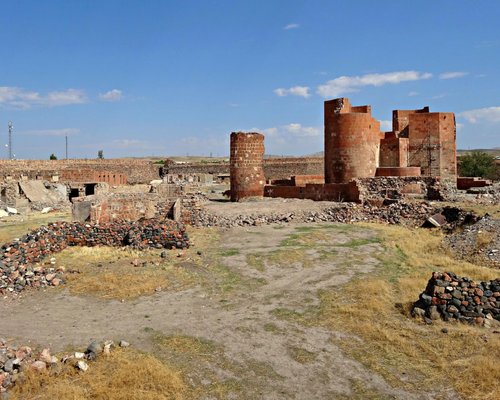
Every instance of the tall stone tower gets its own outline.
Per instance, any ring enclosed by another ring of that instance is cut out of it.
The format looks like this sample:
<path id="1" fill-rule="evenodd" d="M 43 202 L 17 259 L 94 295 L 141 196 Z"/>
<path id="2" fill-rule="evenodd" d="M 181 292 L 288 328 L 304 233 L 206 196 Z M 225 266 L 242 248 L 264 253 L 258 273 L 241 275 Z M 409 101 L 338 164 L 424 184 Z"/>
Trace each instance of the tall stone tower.
<path id="1" fill-rule="evenodd" d="M 231 201 L 240 201 L 248 198 L 263 197 L 264 192 L 265 178 L 263 169 L 264 147 L 264 135 L 253 132 L 248 133 L 244 132 L 232 132 L 230 138 L 230 167 Z"/>
<path id="2" fill-rule="evenodd" d="M 371 116 L 371 106 L 352 106 L 347 98 L 340 98 L 324 102 L 325 134 L 325 146 L 324 150 L 325 170 L 325 183 L 346 183 L 356 178 L 374 177 L 379 163 L 380 140 L 384 137 L 380 130 L 380 122 Z"/>

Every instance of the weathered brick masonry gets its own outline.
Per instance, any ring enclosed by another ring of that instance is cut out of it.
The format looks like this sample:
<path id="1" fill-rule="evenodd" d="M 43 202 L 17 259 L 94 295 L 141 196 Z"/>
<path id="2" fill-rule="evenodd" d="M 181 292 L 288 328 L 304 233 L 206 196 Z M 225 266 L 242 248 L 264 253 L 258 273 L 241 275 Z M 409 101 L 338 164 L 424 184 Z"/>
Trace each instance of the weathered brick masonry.
<path id="1" fill-rule="evenodd" d="M 266 186 L 265 195 L 271 197 L 293 197 L 320 200 L 374 201 L 379 202 L 409 195 L 436 199 L 442 197 L 445 190 L 451 186 L 456 186 L 456 135 L 454 113 L 430 113 L 428 107 L 416 110 L 394 110 L 393 115 L 393 130 L 389 132 L 380 132 L 380 122 L 371 117 L 371 106 L 352 106 L 347 98 L 340 98 L 324 102 L 325 137 L 324 160 L 324 184 L 307 181 L 307 177 L 296 176 L 293 180 L 281 179 L 274 184 Z"/>
<path id="2" fill-rule="evenodd" d="M 272 158 L 264 158 L 263 163 L 264 174 L 267 181 L 271 180 L 288 179 L 293 176 L 304 175 L 323 175 L 324 171 L 324 157 L 274 157 Z M 198 163 L 176 164 L 165 165 L 163 168 L 163 174 L 176 174 L 180 175 L 199 174 L 210 174 L 217 175 L 230 173 L 230 166 L 228 162 L 219 162 L 215 163 Z"/>
<path id="3" fill-rule="evenodd" d="M 159 178 L 159 166 L 148 160 L 128 159 L 71 159 L 67 160 L 0 160 L 0 179 L 10 177 L 17 179 L 25 178 L 30 179 L 40 179 L 52 181 L 55 176 L 60 180 L 69 182 L 73 181 L 78 182 L 87 181 L 106 182 L 113 185 L 125 182 L 131 184 L 146 183 Z M 85 179 L 85 174 L 89 173 L 89 171 L 93 171 L 90 179 Z"/>
<path id="4" fill-rule="evenodd" d="M 230 167 L 231 189 L 231 201 L 239 201 L 246 198 L 255 197 L 263 197 L 264 193 L 265 178 L 263 169 L 264 145 L 264 135 L 258 133 L 232 132 L 230 139 Z"/>
<path id="5" fill-rule="evenodd" d="M 383 137 L 380 131 L 380 122 L 371 116 L 371 106 L 352 107 L 347 97 L 328 101 L 324 102 L 325 130 L 325 146 L 324 150 L 325 166 L 325 183 L 347 183 L 354 178 L 375 176 L 376 169 L 379 164 L 380 141 Z"/>

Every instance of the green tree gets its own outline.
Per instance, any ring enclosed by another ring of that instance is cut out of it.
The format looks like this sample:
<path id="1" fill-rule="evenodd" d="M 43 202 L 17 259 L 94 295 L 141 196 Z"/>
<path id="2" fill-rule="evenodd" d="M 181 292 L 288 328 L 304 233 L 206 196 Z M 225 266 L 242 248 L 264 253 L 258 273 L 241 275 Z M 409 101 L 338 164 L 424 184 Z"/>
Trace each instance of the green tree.
<path id="1" fill-rule="evenodd" d="M 57 160 L 57 156 L 53 153 L 52 153 L 49 158 L 51 160 Z"/>
<path id="2" fill-rule="evenodd" d="M 478 151 L 474 151 L 469 153 L 464 156 L 460 157 L 460 176 L 473 177 L 494 178 L 496 166 L 494 157 L 484 152 Z"/>
<path id="3" fill-rule="evenodd" d="M 100 159 L 104 159 L 103 152 L 103 150 L 98 150 L 97 158 Z"/>

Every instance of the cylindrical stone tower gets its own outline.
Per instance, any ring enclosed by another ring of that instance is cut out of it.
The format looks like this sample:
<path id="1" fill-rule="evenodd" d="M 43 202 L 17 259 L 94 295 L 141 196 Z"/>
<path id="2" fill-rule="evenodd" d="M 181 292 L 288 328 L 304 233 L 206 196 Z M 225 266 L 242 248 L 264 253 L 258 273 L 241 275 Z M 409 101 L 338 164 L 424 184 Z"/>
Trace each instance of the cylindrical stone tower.
<path id="1" fill-rule="evenodd" d="M 231 201 L 239 201 L 246 198 L 257 197 L 263 197 L 264 192 L 265 178 L 263 169 L 264 145 L 264 135 L 259 133 L 233 132 L 230 137 L 230 173 L 231 195 Z"/>
<path id="2" fill-rule="evenodd" d="M 379 163 L 379 151 L 382 135 L 380 131 L 380 122 L 371 117 L 371 110 L 369 106 L 352 107 L 346 97 L 325 102 L 325 152 L 324 156 L 325 162 L 325 183 L 346 183 L 356 178 L 374 177 Z"/>

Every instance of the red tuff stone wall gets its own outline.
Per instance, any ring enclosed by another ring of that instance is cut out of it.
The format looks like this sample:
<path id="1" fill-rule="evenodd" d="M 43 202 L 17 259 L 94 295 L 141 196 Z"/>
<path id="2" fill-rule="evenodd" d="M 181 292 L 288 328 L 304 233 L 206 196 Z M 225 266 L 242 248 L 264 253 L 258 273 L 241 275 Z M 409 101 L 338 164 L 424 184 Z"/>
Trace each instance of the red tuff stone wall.
<path id="1" fill-rule="evenodd" d="M 354 181 L 349 183 L 335 184 L 307 184 L 304 186 L 283 186 L 269 185 L 265 186 L 264 197 L 282 198 L 292 198 L 307 199 L 317 201 L 336 201 L 359 202 L 360 198 L 360 194 L 356 183 Z"/>
<path id="2" fill-rule="evenodd" d="M 406 177 L 404 176 L 413 177 L 417 177 L 421 175 L 420 167 L 378 167 L 376 173 L 376 177 Z"/>
<path id="3" fill-rule="evenodd" d="M 410 115 L 409 134 L 409 166 L 420 166 L 422 170 L 422 175 L 426 176 L 441 177 L 442 180 L 456 181 L 457 172 L 456 167 L 456 137 L 455 118 L 453 113 L 445 113 L 438 112 L 434 113 L 422 113 Z"/>
<path id="4" fill-rule="evenodd" d="M 0 178 L 4 178 L 10 176 L 15 179 L 19 179 L 23 176 L 33 179 L 37 179 L 52 180 L 53 176 L 61 176 L 65 170 L 80 171 L 92 171 L 99 172 L 103 174 L 120 174 L 126 177 L 127 183 L 131 184 L 144 183 L 148 183 L 152 180 L 159 179 L 159 166 L 148 160 L 138 159 L 71 159 L 67 160 L 0 160 Z"/>
<path id="5" fill-rule="evenodd" d="M 231 193 L 231 201 L 239 201 L 246 198 L 253 197 L 263 197 L 264 191 L 265 179 L 263 167 L 264 147 L 264 135 L 258 133 L 232 132 L 230 138 L 230 171 Z"/>
<path id="6" fill-rule="evenodd" d="M 380 158 L 379 167 L 406 167 L 408 164 L 408 152 L 409 140 L 406 138 L 402 138 L 396 137 L 394 133 L 391 132 L 391 134 L 386 134 L 385 138 L 381 140 L 380 149 Z"/>
<path id="7" fill-rule="evenodd" d="M 380 140 L 384 137 L 380 130 L 380 122 L 371 116 L 370 106 L 352 107 L 347 98 L 342 98 L 324 102 L 325 130 L 325 183 L 346 183 L 355 178 L 362 177 L 374 177 L 379 163 Z"/>
<path id="8" fill-rule="evenodd" d="M 392 118 L 393 131 L 396 132 L 401 133 L 402 136 L 407 137 L 408 135 L 408 130 L 407 128 L 409 124 L 409 119 L 410 115 L 417 113 L 429 113 L 429 107 L 423 107 L 425 108 L 414 110 L 393 110 L 393 120 Z"/>
<path id="9" fill-rule="evenodd" d="M 123 185 L 127 183 L 127 179 L 126 175 L 104 171 L 97 171 L 89 169 L 69 169 L 65 170 L 62 170 L 59 176 L 59 181 L 64 182 L 104 182 L 110 185 Z"/>
<path id="10" fill-rule="evenodd" d="M 323 157 L 275 157 L 264 159 L 263 167 L 266 180 L 288 179 L 292 176 L 297 175 L 322 175 L 324 172 L 324 161 Z M 163 169 L 163 174 L 176 174 L 183 175 L 200 173 L 211 174 L 229 174 L 230 166 L 228 162 L 216 162 L 207 164 L 203 163 L 172 164 L 166 165 Z"/>

